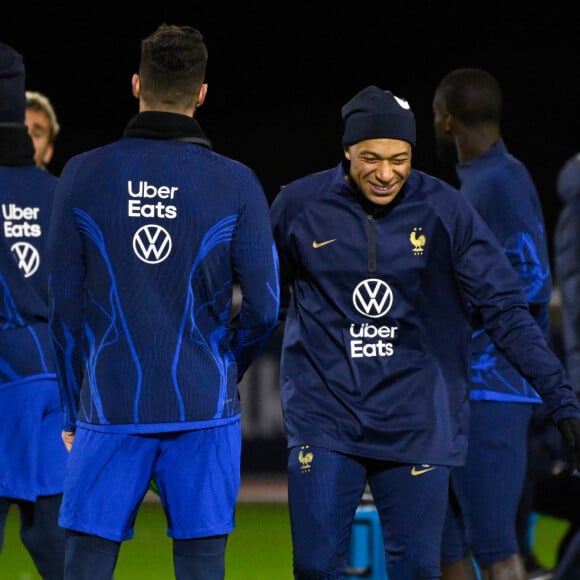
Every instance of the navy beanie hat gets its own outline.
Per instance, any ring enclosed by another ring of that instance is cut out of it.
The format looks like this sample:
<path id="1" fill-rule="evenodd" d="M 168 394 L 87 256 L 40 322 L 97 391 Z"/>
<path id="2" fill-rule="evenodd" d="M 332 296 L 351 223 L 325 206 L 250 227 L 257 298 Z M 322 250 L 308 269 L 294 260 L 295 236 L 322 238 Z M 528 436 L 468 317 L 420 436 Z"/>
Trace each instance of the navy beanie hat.
<path id="1" fill-rule="evenodd" d="M 16 51 L 6 44 L 0 42 L 0 123 L 17 123 L 24 124 L 26 104 L 25 89 L 25 70 L 22 56 Z"/>
<path id="2" fill-rule="evenodd" d="M 375 86 L 368 86 L 357 94 L 347 103 L 343 106 L 341 112 L 345 127 L 342 143 L 346 146 L 363 140 L 387 138 L 408 141 L 414 148 L 416 141 L 416 128 L 414 116 L 407 101 Z"/>

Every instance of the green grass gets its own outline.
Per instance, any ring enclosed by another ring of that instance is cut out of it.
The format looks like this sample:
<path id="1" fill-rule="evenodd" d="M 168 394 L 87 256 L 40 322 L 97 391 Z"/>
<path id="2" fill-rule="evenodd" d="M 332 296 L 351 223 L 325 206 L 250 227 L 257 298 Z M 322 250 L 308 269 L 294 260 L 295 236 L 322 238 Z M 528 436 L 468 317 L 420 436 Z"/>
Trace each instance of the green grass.
<path id="1" fill-rule="evenodd" d="M 286 503 L 240 503 L 237 508 L 236 528 L 228 540 L 226 556 L 226 580 L 292 580 L 291 547 L 288 508 Z M 146 502 L 141 506 L 137 519 L 134 538 L 122 544 L 114 580 L 173 580 L 171 539 L 167 537 L 165 517 L 158 502 Z M 0 558 L 0 578 L 8 580 L 41 580 L 28 554 L 22 546 L 18 536 L 18 512 L 12 507 L 8 518 L 4 548 Z M 568 522 L 542 515 L 534 527 L 534 550 L 539 563 L 549 569 L 554 568 L 557 544 L 568 528 Z"/>
<path id="2" fill-rule="evenodd" d="M 226 555 L 226 580 L 292 580 L 291 547 L 288 508 L 286 503 L 266 504 L 240 503 L 237 508 L 236 527 L 228 540 Z M 147 502 L 142 504 L 137 518 L 134 537 L 122 544 L 115 572 L 115 580 L 170 580 L 174 578 L 172 560 L 172 544 L 166 533 L 166 522 L 160 504 L 155 502 Z M 12 506 L 8 518 L 4 548 L 0 557 L 0 578 L 8 580 L 42 580 L 28 554 L 20 542 L 18 534 L 18 512 Z"/>

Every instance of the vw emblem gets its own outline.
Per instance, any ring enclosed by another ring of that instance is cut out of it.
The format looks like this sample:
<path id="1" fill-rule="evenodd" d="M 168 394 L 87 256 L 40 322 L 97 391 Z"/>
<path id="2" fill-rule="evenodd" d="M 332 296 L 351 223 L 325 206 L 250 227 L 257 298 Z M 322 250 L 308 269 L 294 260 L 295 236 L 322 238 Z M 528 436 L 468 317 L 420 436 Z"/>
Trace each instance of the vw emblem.
<path id="1" fill-rule="evenodd" d="M 353 293 L 353 303 L 356 310 L 363 315 L 372 318 L 378 318 L 387 314 L 391 308 L 393 303 L 393 293 L 388 284 L 379 279 L 366 279 L 358 284 Z"/>
<path id="2" fill-rule="evenodd" d="M 150 264 L 160 263 L 168 257 L 172 248 L 172 241 L 169 232 L 162 227 L 157 225 L 149 224 L 138 229 L 134 235 L 133 240 L 133 249 L 138 258 L 144 262 Z"/>
<path id="3" fill-rule="evenodd" d="M 19 268 L 24 274 L 25 278 L 32 276 L 38 269 L 40 262 L 40 257 L 37 249 L 31 244 L 27 242 L 17 242 L 11 246 L 11 250 L 15 257 Z"/>

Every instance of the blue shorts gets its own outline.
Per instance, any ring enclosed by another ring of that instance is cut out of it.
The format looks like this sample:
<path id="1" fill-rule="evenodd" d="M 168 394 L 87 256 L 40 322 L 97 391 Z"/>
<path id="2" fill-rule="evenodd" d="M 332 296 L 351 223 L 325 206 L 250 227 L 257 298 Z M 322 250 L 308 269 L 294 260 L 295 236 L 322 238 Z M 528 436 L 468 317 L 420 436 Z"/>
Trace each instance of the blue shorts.
<path id="1" fill-rule="evenodd" d="M 519 552 L 519 547 L 516 526 L 516 516 L 526 474 L 528 428 L 534 404 L 491 401 L 470 401 L 470 424 L 468 453 L 465 466 L 451 469 L 451 494 L 442 543 L 442 562 L 456 562 L 472 554 L 480 566 L 486 567 Z"/>
<path id="2" fill-rule="evenodd" d="M 58 387 L 56 378 L 24 381 L 0 386 L 0 497 L 30 501 L 36 501 L 37 497 L 60 494 L 64 488 L 64 476 L 69 455 L 61 439 L 62 417 Z"/>
<path id="3" fill-rule="evenodd" d="M 288 467 L 289 507 L 296 578 L 339 578 L 346 568 L 351 532 L 357 508 L 360 504 L 367 479 L 379 514 L 385 547 L 385 558 L 388 577 L 393 579 L 408 578 L 435 578 L 440 576 L 440 546 L 448 494 L 449 468 L 442 466 L 427 466 L 403 464 L 352 456 L 316 447 L 297 447 L 290 449 Z"/>
<path id="4" fill-rule="evenodd" d="M 115 541 L 123 541 L 133 537 L 136 515 L 152 478 L 155 480 L 168 523 L 167 536 L 181 540 L 228 534 L 234 529 L 234 511 L 240 484 L 241 438 L 241 426 L 238 420 L 227 425 L 214 428 L 158 434 L 131 434 L 103 433 L 79 428 L 76 432 L 66 474 L 64 495 L 59 520 L 61 527 Z"/>

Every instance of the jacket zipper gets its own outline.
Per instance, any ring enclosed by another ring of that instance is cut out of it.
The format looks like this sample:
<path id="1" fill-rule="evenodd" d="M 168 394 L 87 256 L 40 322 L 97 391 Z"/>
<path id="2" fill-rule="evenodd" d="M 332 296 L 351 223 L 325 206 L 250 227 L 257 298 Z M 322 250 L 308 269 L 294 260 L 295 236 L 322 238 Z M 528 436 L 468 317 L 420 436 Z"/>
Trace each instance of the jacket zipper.
<path id="1" fill-rule="evenodd" d="M 370 273 L 376 271 L 376 223 L 372 215 L 368 214 L 367 217 L 367 225 L 368 247 L 368 269 Z"/>

